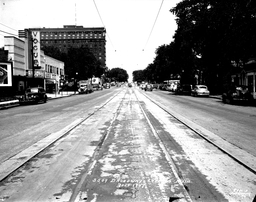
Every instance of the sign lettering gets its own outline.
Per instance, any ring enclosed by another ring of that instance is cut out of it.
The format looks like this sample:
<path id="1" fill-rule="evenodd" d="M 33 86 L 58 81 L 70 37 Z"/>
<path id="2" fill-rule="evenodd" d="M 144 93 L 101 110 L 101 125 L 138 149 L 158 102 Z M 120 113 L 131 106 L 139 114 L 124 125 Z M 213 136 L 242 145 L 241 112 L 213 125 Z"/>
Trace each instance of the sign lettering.
<path id="1" fill-rule="evenodd" d="M 41 66 L 40 50 L 40 32 L 38 31 L 32 31 L 32 39 L 33 45 L 32 43 L 33 50 L 32 48 L 33 52 L 33 57 L 34 63 L 34 67 L 38 67 Z"/>

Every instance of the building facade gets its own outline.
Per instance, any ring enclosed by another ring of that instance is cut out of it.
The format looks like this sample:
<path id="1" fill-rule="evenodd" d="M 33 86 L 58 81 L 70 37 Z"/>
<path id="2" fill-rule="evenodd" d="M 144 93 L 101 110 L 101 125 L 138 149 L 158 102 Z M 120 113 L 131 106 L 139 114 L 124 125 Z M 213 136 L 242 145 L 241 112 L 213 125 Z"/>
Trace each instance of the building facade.
<path id="1" fill-rule="evenodd" d="M 252 92 L 254 99 L 256 99 L 256 58 L 252 58 L 247 62 L 241 70 L 235 73 L 234 72 L 232 76 L 231 75 L 232 81 L 235 85 L 243 85 L 248 86 L 248 87 L 251 93 Z"/>
<path id="2" fill-rule="evenodd" d="M 64 68 L 64 63 L 58 60 L 51 57 L 45 55 L 45 87 L 47 92 L 51 93 L 55 93 L 59 91 L 61 84 L 61 77 L 64 77 L 65 73 Z"/>
<path id="3" fill-rule="evenodd" d="M 69 47 L 82 47 L 80 46 L 88 47 L 89 49 L 100 62 L 104 67 L 106 64 L 106 40 L 105 38 L 106 34 L 106 30 L 104 27 L 94 28 L 85 28 L 82 26 L 70 25 L 66 25 L 62 28 L 32 28 L 28 29 L 32 34 L 32 38 L 40 37 L 35 40 L 40 40 L 40 45 L 39 43 L 41 49 L 46 46 L 53 46 L 57 48 L 63 52 L 67 52 Z"/>
<path id="4" fill-rule="evenodd" d="M 22 40 L 18 38 L 11 36 L 5 36 L 4 39 L 4 48 L 7 52 L 8 50 L 8 61 L 13 63 L 13 70 L 12 75 L 13 73 L 13 88 L 16 89 L 18 90 L 16 91 L 20 91 L 24 90 L 25 86 L 26 76 L 26 71 L 27 67 L 26 63 L 25 44 L 26 43 Z"/>
<path id="5" fill-rule="evenodd" d="M 9 52 L 7 58 L 9 62 L 12 62 L 13 72 L 12 71 L 13 85 L 12 83 L 14 92 L 22 91 L 29 87 L 37 86 L 41 86 L 45 88 L 49 93 L 55 93 L 59 90 L 61 83 L 61 79 L 65 74 L 64 66 L 64 62 L 58 60 L 48 56 L 40 49 L 35 48 L 35 40 L 33 41 L 33 45 L 28 42 L 32 40 L 25 38 L 21 39 L 11 36 L 5 36 L 4 43 L 4 50 Z"/>

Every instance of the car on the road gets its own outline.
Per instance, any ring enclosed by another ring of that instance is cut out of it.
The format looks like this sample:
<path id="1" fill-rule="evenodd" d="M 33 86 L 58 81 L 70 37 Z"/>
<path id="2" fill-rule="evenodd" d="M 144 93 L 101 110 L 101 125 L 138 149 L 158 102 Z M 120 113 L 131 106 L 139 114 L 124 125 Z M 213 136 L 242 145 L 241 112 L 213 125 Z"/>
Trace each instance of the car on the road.
<path id="1" fill-rule="evenodd" d="M 248 103 L 253 101 L 253 96 L 251 92 L 249 90 L 248 86 L 231 86 L 227 91 L 222 94 L 222 101 L 225 103 L 230 104 L 236 102 L 248 102 Z"/>
<path id="2" fill-rule="evenodd" d="M 110 87 L 110 83 L 104 83 L 103 86 L 105 89 L 109 89 Z"/>
<path id="3" fill-rule="evenodd" d="M 181 95 L 191 95 L 192 89 L 192 85 L 190 84 L 181 84 L 179 85 L 178 86 L 176 92 L 176 94 Z"/>
<path id="4" fill-rule="evenodd" d="M 101 84 L 92 84 L 93 90 L 95 91 L 99 90 L 103 90 L 103 88 Z"/>
<path id="5" fill-rule="evenodd" d="M 91 84 L 89 83 L 80 83 L 79 86 L 78 90 L 79 94 L 81 94 L 86 93 L 84 94 L 92 93 L 93 92 L 93 88 Z"/>
<path id="6" fill-rule="evenodd" d="M 191 95 L 194 96 L 207 96 L 207 98 L 210 94 L 210 91 L 209 91 L 207 86 L 205 85 L 195 85 L 191 91 Z"/>
<path id="7" fill-rule="evenodd" d="M 146 85 L 147 84 L 144 83 L 140 84 L 140 89 L 144 90 Z"/>
<path id="8" fill-rule="evenodd" d="M 152 91 L 153 89 L 153 85 L 151 84 L 146 84 L 145 89 L 145 91 Z"/>
<path id="9" fill-rule="evenodd" d="M 42 87 L 32 87 L 27 89 L 26 89 L 24 94 L 19 96 L 18 95 L 19 102 L 20 104 L 27 103 L 37 103 L 41 102 L 46 103 L 47 101 L 47 95 L 45 89 Z"/>

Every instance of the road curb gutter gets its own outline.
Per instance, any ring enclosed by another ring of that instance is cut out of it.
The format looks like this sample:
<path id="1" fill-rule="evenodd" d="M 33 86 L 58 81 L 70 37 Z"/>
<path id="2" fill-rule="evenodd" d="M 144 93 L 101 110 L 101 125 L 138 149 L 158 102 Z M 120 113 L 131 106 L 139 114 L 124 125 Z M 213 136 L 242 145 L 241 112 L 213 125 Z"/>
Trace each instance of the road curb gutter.
<path id="1" fill-rule="evenodd" d="M 33 157 L 35 156 L 47 147 L 59 139 L 74 128 L 83 121 L 85 120 L 81 118 L 75 121 L 61 130 L 50 135 L 39 141 L 7 160 L 0 164 L 0 181 L 4 180 L 6 178 L 13 172 L 19 168 L 23 165 L 29 160 Z"/>
<path id="2" fill-rule="evenodd" d="M 193 122 L 184 117 L 163 105 L 159 101 L 153 100 L 145 94 L 143 93 L 144 97 L 145 96 L 154 103 L 158 105 L 164 110 L 169 113 L 175 118 L 197 133 L 199 135 L 207 141 L 214 145 L 223 152 L 225 153 L 233 159 L 241 164 L 253 173 L 256 174 L 256 157 L 251 154 L 228 142 L 224 140 L 220 137 L 204 128 Z"/>

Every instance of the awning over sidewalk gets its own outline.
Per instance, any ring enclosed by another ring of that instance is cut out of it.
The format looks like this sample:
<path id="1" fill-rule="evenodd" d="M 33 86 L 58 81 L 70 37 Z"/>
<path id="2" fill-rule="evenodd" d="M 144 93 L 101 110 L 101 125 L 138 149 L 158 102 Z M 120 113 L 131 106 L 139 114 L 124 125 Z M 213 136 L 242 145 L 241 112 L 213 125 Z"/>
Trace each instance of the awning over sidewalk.
<path id="1" fill-rule="evenodd" d="M 46 84 L 55 84 L 56 82 L 56 80 L 48 79 L 46 79 Z"/>

